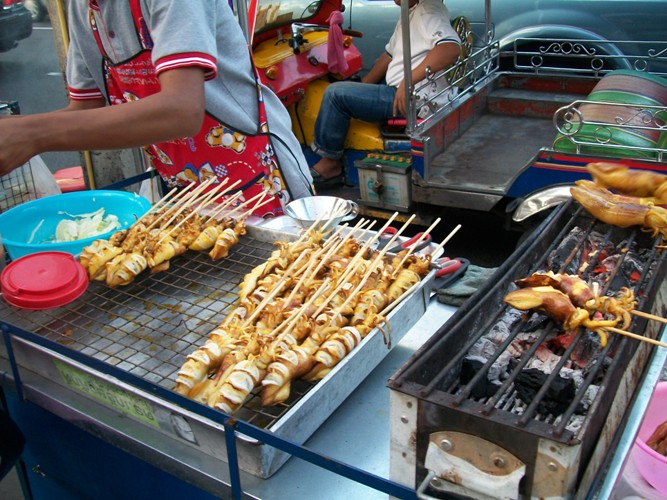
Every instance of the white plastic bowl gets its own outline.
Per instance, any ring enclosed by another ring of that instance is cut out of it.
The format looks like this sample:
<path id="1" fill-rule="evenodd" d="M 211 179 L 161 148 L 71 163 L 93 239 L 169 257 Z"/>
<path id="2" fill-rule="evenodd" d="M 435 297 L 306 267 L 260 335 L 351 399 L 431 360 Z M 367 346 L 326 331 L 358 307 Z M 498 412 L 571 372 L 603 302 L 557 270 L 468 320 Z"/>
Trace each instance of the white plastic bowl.
<path id="1" fill-rule="evenodd" d="M 76 255 L 80 254 L 83 248 L 89 245 L 96 239 L 107 239 L 117 230 L 127 228 L 148 211 L 151 205 L 147 199 L 136 194 L 123 191 L 107 190 L 90 190 L 53 195 L 16 206 L 0 215 L 0 233 L 4 247 L 12 260 L 33 253 L 49 251 L 61 251 Z M 57 225 L 62 219 L 69 218 L 66 214 L 78 215 L 92 213 L 100 209 L 105 208 L 105 215 L 112 214 L 118 217 L 121 228 L 91 237 L 68 242 L 49 242 L 54 238 Z"/>

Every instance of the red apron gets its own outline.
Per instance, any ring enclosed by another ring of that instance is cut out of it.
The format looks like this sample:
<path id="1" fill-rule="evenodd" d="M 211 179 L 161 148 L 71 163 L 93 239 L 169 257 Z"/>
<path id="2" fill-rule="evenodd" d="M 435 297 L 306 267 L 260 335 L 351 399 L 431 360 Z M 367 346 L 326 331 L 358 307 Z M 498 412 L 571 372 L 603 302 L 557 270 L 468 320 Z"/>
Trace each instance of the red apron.
<path id="1" fill-rule="evenodd" d="M 267 217 L 283 214 L 280 198 L 290 201 L 286 185 L 270 140 L 265 108 L 258 79 L 255 73 L 259 113 L 258 120 L 260 127 L 255 135 L 247 135 L 234 130 L 221 120 L 206 112 L 202 128 L 195 136 L 158 143 L 144 148 L 154 167 L 158 171 L 169 187 L 205 181 L 212 177 L 217 177 L 216 184 L 228 177 L 228 186 L 241 179 L 240 183 L 228 196 L 240 190 L 244 193 L 240 198 L 239 204 L 266 189 L 272 199 L 255 211 L 255 215 Z M 142 51 L 122 62 L 114 64 L 105 51 L 97 27 L 92 5 L 96 5 L 96 0 L 90 0 L 90 23 L 104 61 L 104 72 L 107 95 L 111 105 L 137 100 L 159 92 L 161 87 L 151 58 L 153 44 L 141 11 L 140 0 L 129 0 L 136 30 L 142 45 Z"/>

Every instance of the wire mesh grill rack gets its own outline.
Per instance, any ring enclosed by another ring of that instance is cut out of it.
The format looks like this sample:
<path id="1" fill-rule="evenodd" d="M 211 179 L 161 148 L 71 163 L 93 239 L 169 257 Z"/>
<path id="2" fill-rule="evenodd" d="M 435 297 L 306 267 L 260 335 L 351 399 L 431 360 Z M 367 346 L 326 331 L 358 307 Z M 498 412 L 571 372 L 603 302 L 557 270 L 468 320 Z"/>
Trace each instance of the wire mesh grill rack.
<path id="1" fill-rule="evenodd" d="M 168 271 L 152 274 L 146 271 L 125 287 L 111 288 L 102 283 L 92 282 L 84 295 L 67 306 L 44 311 L 34 311 L 12 308 L 5 303 L 0 304 L 0 315 L 14 325 L 98 360 L 112 365 L 152 383 L 168 389 L 173 388 L 177 373 L 188 355 L 201 345 L 212 331 L 232 309 L 237 299 L 238 286 L 248 272 L 269 257 L 274 248 L 272 243 L 260 241 L 250 237 L 243 237 L 224 260 L 212 261 L 207 253 L 190 251 L 172 260 Z M 288 401 L 274 407 L 262 408 L 259 396 L 253 394 L 236 416 L 261 428 L 270 426 L 310 389 L 315 385 L 304 381 L 295 381 Z"/>
<path id="2" fill-rule="evenodd" d="M 0 177 L 0 214 L 22 203 L 36 199 L 36 189 L 30 161 L 22 166 L 5 175 Z"/>

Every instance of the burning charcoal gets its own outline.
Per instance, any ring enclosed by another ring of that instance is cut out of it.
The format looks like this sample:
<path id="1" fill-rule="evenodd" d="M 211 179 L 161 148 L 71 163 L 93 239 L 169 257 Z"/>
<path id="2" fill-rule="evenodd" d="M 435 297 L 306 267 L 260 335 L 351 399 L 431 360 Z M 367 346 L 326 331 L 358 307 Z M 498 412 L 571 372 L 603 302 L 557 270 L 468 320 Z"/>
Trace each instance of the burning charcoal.
<path id="1" fill-rule="evenodd" d="M 643 265 L 636 254 L 629 253 L 622 259 L 620 270 L 614 277 L 609 287 L 612 290 L 619 290 L 625 286 L 630 286 L 638 281 L 641 276 L 643 268 Z"/>
<path id="2" fill-rule="evenodd" d="M 472 389 L 471 396 L 477 399 L 482 399 L 487 398 L 496 393 L 500 386 L 499 382 L 489 381 L 487 377 L 482 377 L 475 385 Z M 484 364 L 483 360 L 468 357 L 463 359 L 460 376 L 462 384 L 467 384 L 482 368 Z"/>
<path id="3" fill-rule="evenodd" d="M 535 353 L 535 355 L 527 365 L 527 368 L 534 368 L 544 372 L 550 373 L 555 369 L 557 364 L 561 361 L 561 357 L 553 352 L 545 345 L 540 345 Z"/>
<path id="4" fill-rule="evenodd" d="M 469 356 L 479 356 L 485 359 L 489 359 L 510 334 L 513 326 L 522 316 L 523 312 L 509 307 L 502 318 L 482 337 L 473 345 L 469 352 Z"/>
<path id="5" fill-rule="evenodd" d="M 555 272 L 565 272 L 574 275 L 580 263 L 570 261 L 574 252 L 578 247 L 584 237 L 583 231 L 578 227 L 574 227 L 567 236 L 564 237 L 558 246 L 550 254 L 547 259 L 547 267 Z"/>
<path id="6" fill-rule="evenodd" d="M 570 403 L 575 396 L 575 385 L 573 379 L 565 379 L 558 375 L 555 380 L 549 386 L 545 396 L 540 402 L 538 406 L 538 411 L 543 414 L 551 414 L 555 416 L 559 415 L 567 409 Z M 546 381 L 547 375 L 539 370 L 535 369 L 525 369 L 520 372 L 515 381 L 515 388 L 519 397 L 524 403 L 529 404 L 533 401 L 537 393 Z"/>

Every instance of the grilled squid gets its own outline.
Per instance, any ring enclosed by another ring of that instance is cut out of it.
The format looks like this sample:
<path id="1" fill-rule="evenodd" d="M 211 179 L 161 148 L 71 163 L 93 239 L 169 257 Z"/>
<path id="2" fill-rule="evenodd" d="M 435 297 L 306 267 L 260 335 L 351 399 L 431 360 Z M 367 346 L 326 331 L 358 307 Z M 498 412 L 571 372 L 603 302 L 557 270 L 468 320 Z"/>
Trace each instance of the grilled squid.
<path id="1" fill-rule="evenodd" d="M 648 170 L 632 169 L 624 165 L 605 162 L 595 162 L 587 164 L 587 169 L 591 174 L 596 184 L 619 192 L 625 194 L 638 197 L 652 197 L 658 205 L 667 203 L 667 175 Z"/>
<path id="2" fill-rule="evenodd" d="M 218 327 L 210 333 L 208 338 L 204 345 L 192 353 L 188 355 L 186 361 L 177 374 L 176 383 L 174 389 L 178 394 L 188 395 L 195 385 L 203 381 L 212 370 L 217 370 L 221 364 L 224 356 L 228 354 L 235 347 L 235 343 L 238 338 L 238 331 Z"/>
<path id="3" fill-rule="evenodd" d="M 363 325 L 356 327 L 349 326 L 342 328 L 325 340 L 325 341 L 313 356 L 317 364 L 303 377 L 308 381 L 317 381 L 323 378 L 346 356 L 360 343 L 363 338 L 371 329 Z"/>
<path id="4" fill-rule="evenodd" d="M 187 249 L 181 242 L 168 236 L 166 236 L 162 242 L 158 243 L 151 253 L 147 252 L 147 263 L 150 268 L 154 268 L 163 263 L 168 261 L 176 256 L 183 254 Z M 161 232 L 157 237 L 163 237 Z"/>
<path id="5" fill-rule="evenodd" d="M 418 273 L 408 268 L 405 268 L 400 270 L 394 281 L 390 285 L 387 292 L 389 297 L 389 303 L 393 302 L 399 298 L 414 285 L 420 282 L 421 278 Z"/>
<path id="6" fill-rule="evenodd" d="M 292 381 L 303 376 L 311 370 L 316 362 L 313 355 L 319 346 L 313 344 L 304 346 L 295 346 L 290 349 L 283 352 L 276 357 L 275 361 L 268 366 L 266 375 L 261 383 L 262 387 L 261 396 L 263 406 L 268 406 L 280 403 L 286 401 L 290 395 L 291 385 Z"/>
<path id="7" fill-rule="evenodd" d="M 556 274 L 550 271 L 546 273 L 535 273 L 529 277 L 516 280 L 515 283 L 519 288 L 525 288 L 543 286 L 550 286 L 566 294 L 575 306 L 580 307 L 586 307 L 589 302 L 596 299 L 596 295 L 587 282 L 575 275 L 560 274 Z"/>
<path id="8" fill-rule="evenodd" d="M 584 309 L 575 307 L 567 295 L 551 286 L 540 286 L 529 288 L 523 288 L 510 292 L 504 297 L 504 301 L 511 306 L 517 309 L 525 311 L 534 310 L 545 314 L 566 330 L 571 331 L 579 327 L 583 321 L 589 318 L 588 312 Z"/>
<path id="9" fill-rule="evenodd" d="M 230 249 L 239 242 L 239 236 L 246 233 L 245 224 L 238 222 L 234 228 L 225 228 L 219 235 L 209 253 L 212 260 L 216 260 L 227 257 Z"/>
<path id="10" fill-rule="evenodd" d="M 110 287 L 122 286 L 131 283 L 141 272 L 147 268 L 147 260 L 143 255 L 136 253 L 128 253 L 124 254 L 119 254 L 106 264 L 107 269 L 106 276 L 106 284 Z"/>
<path id="11" fill-rule="evenodd" d="M 222 228 L 218 225 L 209 225 L 203 229 L 195 239 L 189 246 L 189 250 L 199 251 L 203 251 L 211 249 L 214 245 L 218 237 L 222 231 Z"/>
<path id="12" fill-rule="evenodd" d="M 620 197 L 609 191 L 593 190 L 585 186 L 584 183 L 570 188 L 571 194 L 585 209 L 602 222 L 619 227 L 642 226 L 652 233 L 653 237 L 660 234 L 663 238 L 667 237 L 667 210 L 661 207 L 627 202 L 624 197 Z"/>
<path id="13" fill-rule="evenodd" d="M 241 361 L 236 364 L 225 382 L 221 386 L 212 406 L 228 414 L 234 413 L 245 401 L 252 390 L 259 384 L 260 384 L 266 370 L 258 364 L 254 356 L 250 356 L 249 358 Z"/>
<path id="14" fill-rule="evenodd" d="M 106 264 L 123 252 L 122 248 L 114 245 L 106 240 L 95 240 L 92 244 L 84 248 L 79 257 L 79 261 L 86 270 L 90 280 L 98 280 L 102 281 L 106 280 L 106 275 L 107 269 Z"/>

